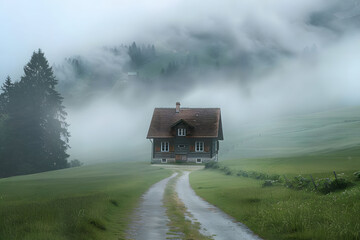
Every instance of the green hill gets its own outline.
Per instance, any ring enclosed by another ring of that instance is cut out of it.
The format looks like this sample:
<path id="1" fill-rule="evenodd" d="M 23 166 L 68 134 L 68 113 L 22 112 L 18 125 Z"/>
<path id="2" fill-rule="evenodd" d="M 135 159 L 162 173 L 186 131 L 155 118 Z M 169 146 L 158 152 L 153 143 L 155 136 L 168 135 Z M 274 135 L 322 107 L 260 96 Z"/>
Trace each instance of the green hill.
<path id="1" fill-rule="evenodd" d="M 259 120 L 253 123 L 244 124 L 239 127 L 235 133 L 228 132 L 223 145 L 222 154 L 222 159 L 231 159 L 261 157 L 272 157 L 302 155 L 312 153 L 323 153 L 360 146 L 360 107 L 353 107 L 334 110 L 267 120 Z"/>

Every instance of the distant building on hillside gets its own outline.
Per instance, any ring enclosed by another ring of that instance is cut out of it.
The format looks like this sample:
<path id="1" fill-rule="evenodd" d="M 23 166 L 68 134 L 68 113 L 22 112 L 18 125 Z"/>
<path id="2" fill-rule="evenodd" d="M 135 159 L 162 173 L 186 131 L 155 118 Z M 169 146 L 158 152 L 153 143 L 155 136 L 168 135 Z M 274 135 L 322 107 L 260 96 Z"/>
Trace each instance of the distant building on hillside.
<path id="1" fill-rule="evenodd" d="M 134 78 L 137 78 L 139 75 L 139 73 L 137 72 L 129 72 L 127 73 L 128 79 Z"/>
<path id="2" fill-rule="evenodd" d="M 205 163 L 211 161 L 218 161 L 219 140 L 223 140 L 223 134 L 221 118 L 221 112 L 220 108 L 180 108 L 180 103 L 176 102 L 176 108 L 155 108 L 146 139 L 151 139 L 152 144 L 151 163 Z"/>

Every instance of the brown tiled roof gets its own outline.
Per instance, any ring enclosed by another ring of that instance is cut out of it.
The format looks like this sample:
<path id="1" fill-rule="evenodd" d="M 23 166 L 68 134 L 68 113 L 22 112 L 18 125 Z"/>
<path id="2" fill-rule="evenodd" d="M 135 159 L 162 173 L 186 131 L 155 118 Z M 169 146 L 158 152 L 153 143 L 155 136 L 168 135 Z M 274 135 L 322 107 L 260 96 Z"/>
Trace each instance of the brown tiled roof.
<path id="1" fill-rule="evenodd" d="M 221 113 L 220 108 L 181 108 L 179 113 L 176 113 L 175 108 L 155 108 L 152 119 L 147 136 L 148 139 L 153 138 L 164 138 L 173 137 L 172 132 L 172 126 L 181 120 L 185 121 L 187 123 L 191 126 L 191 135 L 187 137 L 205 137 L 218 138 L 219 140 L 223 140 L 222 128 L 221 119 Z"/>

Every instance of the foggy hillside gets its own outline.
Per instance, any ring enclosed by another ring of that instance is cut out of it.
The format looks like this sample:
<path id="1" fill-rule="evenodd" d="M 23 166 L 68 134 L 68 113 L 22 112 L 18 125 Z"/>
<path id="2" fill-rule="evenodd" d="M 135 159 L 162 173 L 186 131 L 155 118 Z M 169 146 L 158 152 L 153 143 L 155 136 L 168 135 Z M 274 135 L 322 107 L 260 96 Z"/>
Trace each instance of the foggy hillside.
<path id="1" fill-rule="evenodd" d="M 250 124 L 260 123 L 253 128 L 257 135 L 258 127 L 275 122 L 281 126 L 293 126 L 286 123 L 290 115 L 299 116 L 320 111 L 356 106 L 360 105 L 360 85 L 359 50 L 358 46 L 360 19 L 360 1 L 310 0 L 298 2 L 280 1 L 274 2 L 252 1 L 203 1 L 191 2 L 186 0 L 170 3 L 166 1 L 108 2 L 103 3 L 82 1 L 73 2 L 67 1 L 60 7 L 52 3 L 41 3 L 43 15 L 33 16 L 30 10 L 39 8 L 40 3 L 28 3 L 23 1 L 24 8 L 18 10 L 22 18 L 17 21 L 9 21 L 17 17 L 7 14 L 18 5 L 14 3 L 0 3 L 0 28 L 9 33 L 2 37 L 0 47 L 1 54 L 10 58 L 0 58 L 0 82 L 9 74 L 14 79 L 19 78 L 24 65 L 33 50 L 42 48 L 50 61 L 59 82 L 59 90 L 65 98 L 70 134 L 71 158 L 78 158 L 83 161 L 96 161 L 124 159 L 147 160 L 150 150 L 150 145 L 145 138 L 154 107 L 175 107 L 175 102 L 180 101 L 183 107 L 221 107 L 225 140 L 223 144 L 223 157 L 245 157 L 271 154 L 273 150 L 259 154 L 257 147 L 273 149 L 286 145 L 287 141 L 280 138 L 265 137 L 250 144 L 245 136 L 252 136 Z M 288 148 L 283 154 L 296 154 L 304 144 L 297 143 L 295 148 Z M 139 49 L 141 56 L 129 54 L 130 50 Z M 315 151 L 328 148 L 328 144 L 320 145 Z M 25 43 L 20 36 L 29 36 Z M 360 117 L 355 115 L 350 120 Z"/>

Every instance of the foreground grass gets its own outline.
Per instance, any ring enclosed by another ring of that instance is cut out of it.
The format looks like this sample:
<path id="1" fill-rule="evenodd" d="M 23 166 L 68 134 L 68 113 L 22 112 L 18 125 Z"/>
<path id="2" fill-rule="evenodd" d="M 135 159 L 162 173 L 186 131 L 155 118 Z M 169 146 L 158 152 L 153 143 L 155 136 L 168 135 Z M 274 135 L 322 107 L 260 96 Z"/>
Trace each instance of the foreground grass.
<path id="1" fill-rule="evenodd" d="M 45 239 L 59 240 L 64 239 L 95 239 L 124 239 L 124 231 L 128 224 L 128 218 L 141 195 L 154 183 L 170 175 L 170 171 L 150 166 L 146 163 L 109 163 L 107 164 L 95 165 L 25 176 L 15 177 L 0 180 L 0 239 L 16 239 L 27 240 L 34 239 L 38 240 Z"/>
<path id="2" fill-rule="evenodd" d="M 257 234 L 266 239 L 360 239 L 360 222 L 359 218 L 360 208 L 360 182 L 356 181 L 352 173 L 360 168 L 359 149 L 349 149 L 328 154 L 291 158 L 271 159 L 254 159 L 250 164 L 250 160 L 226 161 L 221 162 L 232 169 L 262 172 L 272 174 L 290 175 L 311 174 L 318 177 L 331 176 L 333 171 L 345 173 L 349 178 L 353 178 L 355 185 L 347 189 L 325 195 L 310 191 L 299 191 L 286 188 L 282 186 L 262 187 L 263 181 L 231 175 L 229 176 L 217 170 L 205 170 L 193 172 L 190 176 L 190 182 L 196 193 L 211 203 L 219 207 L 239 221 L 244 223 Z"/>
<path id="3" fill-rule="evenodd" d="M 183 173 L 179 173 L 178 176 L 170 180 L 165 190 L 164 197 L 164 204 L 167 210 L 167 214 L 170 220 L 169 226 L 170 230 L 169 237 L 168 235 L 167 239 L 185 239 L 208 240 L 213 239 L 203 235 L 199 232 L 200 228 L 200 224 L 193 224 L 191 220 L 187 217 L 191 217 L 187 210 L 185 206 L 178 197 L 175 190 L 175 184 L 179 177 Z"/>
<path id="4" fill-rule="evenodd" d="M 191 184 L 197 194 L 213 204 L 219 207 L 227 213 L 246 225 L 257 234 L 266 239 L 360 239 L 360 221 L 358 215 L 360 211 L 360 188 L 359 186 L 340 192 L 324 195 L 303 191 L 297 191 L 278 186 L 265 188 L 261 187 L 262 182 L 257 180 L 247 178 L 232 176 L 227 176 L 218 171 L 212 170 L 204 170 L 195 172 L 190 175 Z"/>

